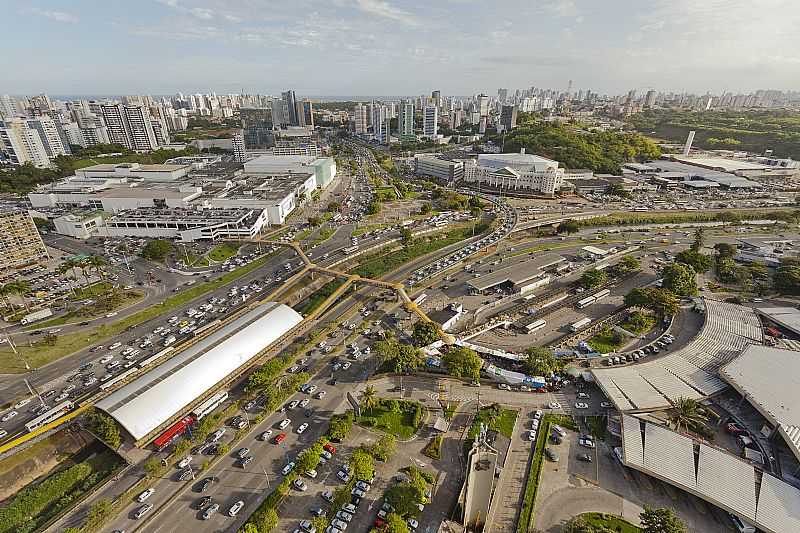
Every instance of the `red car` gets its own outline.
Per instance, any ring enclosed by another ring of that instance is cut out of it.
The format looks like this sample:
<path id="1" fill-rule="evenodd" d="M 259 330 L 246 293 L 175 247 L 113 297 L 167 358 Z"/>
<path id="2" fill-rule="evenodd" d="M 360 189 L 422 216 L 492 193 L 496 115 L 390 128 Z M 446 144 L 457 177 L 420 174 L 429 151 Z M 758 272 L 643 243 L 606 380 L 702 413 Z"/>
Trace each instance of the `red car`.
<path id="1" fill-rule="evenodd" d="M 287 436 L 286 433 L 279 433 L 273 440 L 275 445 L 276 444 L 280 444 L 286 437 Z"/>
<path id="2" fill-rule="evenodd" d="M 330 443 L 326 443 L 323 447 L 325 450 L 332 454 L 335 454 L 336 452 L 336 448 L 332 445 Z"/>
<path id="3" fill-rule="evenodd" d="M 726 425 L 726 431 L 736 436 L 741 435 L 745 435 L 749 433 L 745 428 L 735 422 L 731 422 Z"/>

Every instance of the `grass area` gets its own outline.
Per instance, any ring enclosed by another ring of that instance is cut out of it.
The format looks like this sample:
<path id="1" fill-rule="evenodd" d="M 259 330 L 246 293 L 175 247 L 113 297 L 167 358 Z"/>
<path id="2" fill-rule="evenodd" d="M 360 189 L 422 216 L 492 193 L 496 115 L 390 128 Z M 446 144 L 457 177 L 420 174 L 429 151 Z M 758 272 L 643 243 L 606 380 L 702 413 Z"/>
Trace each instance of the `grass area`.
<path id="1" fill-rule="evenodd" d="M 411 245 L 390 253 L 372 255 L 365 258 L 352 272 L 361 276 L 375 279 L 417 258 L 439 250 L 450 245 L 463 241 L 472 237 L 472 229 L 465 227 L 440 234 L 436 234 L 416 239 Z M 488 223 L 484 222 L 476 226 L 475 231 L 476 236 L 480 235 L 490 227 Z"/>
<path id="2" fill-rule="evenodd" d="M 49 475 L 43 480 L 20 491 L 12 498 L 7 501 L 5 506 L 0 511 L 0 533 L 26 533 L 36 531 L 49 520 L 71 505 L 114 471 L 120 464 L 119 457 L 108 450 Z"/>
<path id="3" fill-rule="evenodd" d="M 105 281 L 101 281 L 85 287 L 79 287 L 74 290 L 74 295 L 69 298 L 73 300 L 78 300 L 95 297 L 99 295 L 108 292 L 112 287 L 112 283 Z"/>
<path id="4" fill-rule="evenodd" d="M 421 424 L 424 411 L 423 405 L 416 401 L 385 399 L 378 399 L 376 404 L 371 408 L 362 410 L 362 415 L 357 419 L 357 423 L 363 426 L 379 429 L 403 439 L 407 439 L 414 435 Z"/>
<path id="5" fill-rule="evenodd" d="M 633 320 L 628 319 L 620 324 L 620 327 L 637 335 L 643 334 L 651 330 L 656 324 L 656 319 L 654 316 L 641 313 L 637 315 L 643 317 L 639 320 Z"/>
<path id="6" fill-rule="evenodd" d="M 448 420 L 452 420 L 453 416 L 454 416 L 455 412 L 460 404 L 460 402 L 456 401 L 449 401 L 447 405 L 444 410 L 444 417 Z"/>
<path id="7" fill-rule="evenodd" d="M 591 338 L 587 342 L 592 348 L 594 350 L 601 353 L 609 353 L 615 351 L 619 348 L 626 342 L 628 338 L 621 334 L 616 333 L 610 329 L 605 329 Z"/>
<path id="8" fill-rule="evenodd" d="M 208 252 L 207 256 L 211 261 L 218 262 L 223 262 L 233 256 L 237 255 L 240 245 L 229 243 L 223 243 L 218 245 L 217 245 Z"/>
<path id="9" fill-rule="evenodd" d="M 514 425 L 518 414 L 516 410 L 504 409 L 498 404 L 493 404 L 482 408 L 474 419 L 471 427 L 465 440 L 465 446 L 467 450 L 472 444 L 479 432 L 481 423 L 487 424 L 488 429 L 496 431 L 508 438 L 512 438 Z"/>
<path id="10" fill-rule="evenodd" d="M 303 315 L 307 315 L 311 313 L 315 310 L 344 283 L 343 279 L 338 278 L 329 282 L 313 293 L 311 295 L 294 306 L 294 310 Z"/>
<path id="11" fill-rule="evenodd" d="M 106 292 L 104 298 L 100 298 L 92 304 L 84 305 L 65 314 L 59 317 L 42 322 L 36 323 L 30 329 L 38 329 L 66 324 L 83 320 L 88 320 L 101 317 L 111 312 L 128 306 L 144 297 L 144 293 L 137 291 L 130 290 L 113 293 Z"/>
<path id="12" fill-rule="evenodd" d="M 390 202 L 398 200 L 395 188 L 386 186 L 388 187 L 380 187 L 375 190 L 375 197 L 378 201 L 385 202 Z"/>
<path id="13" fill-rule="evenodd" d="M 33 368 L 37 368 L 88 346 L 105 340 L 119 334 L 128 328 L 155 318 L 233 281 L 261 267 L 274 255 L 282 250 L 278 250 L 225 274 L 214 280 L 199 284 L 170 297 L 159 303 L 116 322 L 105 324 L 87 331 L 82 331 L 60 336 L 52 346 L 17 346 L 18 351 L 30 364 Z M 3 347 L 0 351 L 0 373 L 21 373 L 26 371 L 23 363 L 10 349 Z"/>
<path id="14" fill-rule="evenodd" d="M 441 459 L 441 448 L 443 440 L 443 435 L 439 434 L 439 435 L 434 436 L 431 440 L 425 447 L 422 451 L 423 455 L 425 455 L 433 459 Z"/>
<path id="15" fill-rule="evenodd" d="M 641 533 L 642 529 L 638 527 L 618 516 L 608 514 L 591 512 L 579 515 L 582 517 L 591 525 L 597 527 L 601 527 L 611 531 L 622 533 Z"/>
<path id="16" fill-rule="evenodd" d="M 563 426 L 560 421 L 556 421 L 552 415 L 545 415 L 542 420 L 537 437 L 535 446 L 531 456 L 525 488 L 522 507 L 517 525 L 517 533 L 526 533 L 533 528 L 535 512 L 535 504 L 541 477 L 542 468 L 544 463 L 544 452 L 552 424 L 556 423 Z"/>

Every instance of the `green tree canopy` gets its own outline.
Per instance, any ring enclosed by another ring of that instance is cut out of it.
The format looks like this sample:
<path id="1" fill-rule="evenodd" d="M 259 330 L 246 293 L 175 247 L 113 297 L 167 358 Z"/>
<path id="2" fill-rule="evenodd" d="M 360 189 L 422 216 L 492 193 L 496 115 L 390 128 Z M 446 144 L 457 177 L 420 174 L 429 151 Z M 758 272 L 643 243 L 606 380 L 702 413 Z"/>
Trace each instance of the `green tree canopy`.
<path id="1" fill-rule="evenodd" d="M 417 346 L 426 346 L 440 339 L 439 330 L 437 326 L 433 322 L 421 320 L 414 324 L 413 328 L 412 337 Z"/>
<path id="2" fill-rule="evenodd" d="M 416 347 L 408 344 L 402 344 L 393 338 L 375 342 L 375 350 L 390 372 L 399 372 L 417 369 L 423 362 L 422 355 Z"/>
<path id="3" fill-rule="evenodd" d="M 589 289 L 597 287 L 601 285 L 607 281 L 608 277 L 607 273 L 603 270 L 599 270 L 592 268 L 584 271 L 579 281 L 580 286 Z"/>
<path id="4" fill-rule="evenodd" d="M 662 287 L 678 296 L 691 296 L 697 294 L 696 275 L 695 271 L 691 266 L 680 263 L 671 263 L 662 268 L 663 283 Z"/>
<path id="5" fill-rule="evenodd" d="M 736 254 L 737 248 L 735 245 L 727 243 L 717 243 L 714 245 L 714 249 L 718 257 L 732 257 Z"/>
<path id="6" fill-rule="evenodd" d="M 366 451 L 360 448 L 354 451 L 350 458 L 349 463 L 352 474 L 355 479 L 370 479 L 374 472 L 374 464 L 373 457 Z"/>
<path id="7" fill-rule="evenodd" d="M 616 266 L 616 271 L 623 273 L 635 272 L 641 269 L 641 263 L 639 259 L 632 255 L 625 255 Z"/>
<path id="8" fill-rule="evenodd" d="M 381 461 L 387 461 L 395 453 L 397 446 L 397 440 L 395 436 L 390 434 L 383 434 L 376 442 L 370 446 L 369 451 L 375 458 Z"/>
<path id="9" fill-rule="evenodd" d="M 774 288 L 783 294 L 788 294 L 795 295 L 800 294 L 800 266 L 791 265 L 793 266 L 781 266 L 777 268 L 774 277 Z"/>
<path id="10" fill-rule="evenodd" d="M 678 518 L 671 509 L 662 508 L 658 509 L 654 509 L 646 505 L 644 510 L 640 515 L 643 533 L 686 533 L 687 529 L 683 521 Z"/>
<path id="11" fill-rule="evenodd" d="M 339 442 L 345 439 L 351 430 L 354 422 L 354 415 L 352 411 L 347 411 L 346 413 L 332 416 L 329 423 L 328 436 L 333 440 Z"/>
<path id="12" fill-rule="evenodd" d="M 385 525 L 383 531 L 386 533 L 410 533 L 409 527 L 403 517 L 393 511 L 386 516 Z"/>
<path id="13" fill-rule="evenodd" d="M 567 235 L 571 234 L 576 233 L 580 230 L 580 226 L 577 221 L 572 220 L 568 220 L 559 224 L 556 229 L 557 233 L 566 233 Z"/>
<path id="14" fill-rule="evenodd" d="M 468 348 L 452 346 L 447 352 L 442 359 L 450 374 L 455 377 L 465 377 L 477 381 L 480 379 L 480 371 L 483 365 L 483 360 L 478 356 L 476 352 Z"/>
<path id="15" fill-rule="evenodd" d="M 171 252 L 173 247 L 170 241 L 160 239 L 149 240 L 142 250 L 140 254 L 143 258 L 154 261 L 163 262 Z"/>
<path id="16" fill-rule="evenodd" d="M 410 246 L 414 241 L 412 233 L 409 228 L 401 228 L 401 243 L 405 246 Z"/>
<path id="17" fill-rule="evenodd" d="M 633 306 L 648 309 L 662 317 L 674 316 L 678 312 L 679 306 L 678 302 L 674 294 L 667 290 L 662 288 L 649 287 L 647 288 L 636 288 L 630 291 L 625 297 L 624 302 L 626 306 L 633 307 Z"/>
<path id="18" fill-rule="evenodd" d="M 535 376 L 546 376 L 559 369 L 559 363 L 552 350 L 542 347 L 530 347 L 525 352 L 527 357 L 524 362 L 525 371 L 530 375 Z"/>
<path id="19" fill-rule="evenodd" d="M 701 253 L 690 248 L 677 253 L 675 257 L 676 262 L 688 265 L 697 273 L 702 273 L 707 271 L 711 268 L 712 260 L 710 256 Z"/>

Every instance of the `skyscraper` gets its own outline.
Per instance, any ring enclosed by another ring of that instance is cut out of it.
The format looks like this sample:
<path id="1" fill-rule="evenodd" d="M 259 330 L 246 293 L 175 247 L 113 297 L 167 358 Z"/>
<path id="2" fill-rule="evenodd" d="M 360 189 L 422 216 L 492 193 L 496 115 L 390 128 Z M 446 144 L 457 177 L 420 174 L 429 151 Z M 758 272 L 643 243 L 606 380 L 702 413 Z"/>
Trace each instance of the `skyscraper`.
<path id="1" fill-rule="evenodd" d="M 354 133 L 358 135 L 362 135 L 367 133 L 368 129 L 368 109 L 366 105 L 360 103 L 355 105 L 354 112 Z"/>
<path id="2" fill-rule="evenodd" d="M 157 149 L 159 145 L 152 123 L 148 108 L 143 105 L 133 105 L 129 106 L 124 106 L 124 112 L 130 134 L 130 148 L 137 151 L 149 151 Z M 167 131 L 164 131 L 165 136 Z"/>
<path id="3" fill-rule="evenodd" d="M 0 148 L 12 164 L 20 165 L 30 163 L 37 167 L 46 167 L 51 163 L 44 145 L 37 130 L 29 127 L 27 121 L 21 118 L 15 118 L 0 123 Z"/>
<path id="4" fill-rule="evenodd" d="M 274 146 L 273 123 L 273 109 L 265 107 L 257 108 L 240 108 L 240 115 L 244 145 L 247 150 L 265 149 Z"/>
<path id="5" fill-rule="evenodd" d="M 37 228 L 30 214 L 25 210 L 5 210 L 0 213 L 0 278 L 5 278 L 4 274 L 10 273 L 13 269 L 43 260 L 48 257 L 48 253 Z"/>
<path id="6" fill-rule="evenodd" d="M 389 143 L 390 134 L 389 129 L 389 119 L 388 110 L 385 104 L 373 102 L 371 106 L 372 108 L 372 116 L 373 138 L 380 143 Z"/>
<path id="7" fill-rule="evenodd" d="M 489 112 L 489 97 L 484 94 L 480 94 L 477 96 L 477 100 L 479 116 L 484 117 L 488 116 Z"/>
<path id="8" fill-rule="evenodd" d="M 414 104 L 410 101 L 402 101 L 398 107 L 398 135 L 401 142 L 407 142 L 416 140 L 416 136 L 414 132 Z"/>
<path id="9" fill-rule="evenodd" d="M 309 126 L 314 127 L 313 108 L 313 103 L 309 100 L 305 99 L 302 103 L 302 107 L 303 121 L 305 126 Z"/>
<path id="10" fill-rule="evenodd" d="M 282 93 L 283 106 L 287 113 L 286 117 L 287 124 L 297 126 L 299 122 L 297 110 L 295 91 L 289 90 Z"/>
<path id="11" fill-rule="evenodd" d="M 508 93 L 508 89 L 504 88 L 501 88 L 497 90 L 498 100 L 502 103 L 506 101 L 507 99 Z"/>
<path id="12" fill-rule="evenodd" d="M 71 150 L 68 142 L 65 142 L 66 136 L 61 125 L 48 116 L 44 115 L 33 119 L 26 120 L 28 127 L 37 131 L 47 154 L 50 159 L 54 158 L 61 155 L 71 155 Z"/>
<path id="13" fill-rule="evenodd" d="M 423 113 L 423 134 L 425 137 L 432 138 L 438 134 L 438 108 L 435 106 L 425 106 Z"/>
<path id="14" fill-rule="evenodd" d="M 441 91 L 439 90 L 434 90 L 431 94 L 431 100 L 433 105 L 437 107 L 441 107 L 442 102 L 441 101 Z"/>
<path id="15" fill-rule="evenodd" d="M 656 99 L 656 91 L 652 89 L 646 93 L 645 102 L 645 106 L 648 107 L 652 107 L 655 105 Z"/>
<path id="16" fill-rule="evenodd" d="M 500 124 L 504 132 L 511 131 L 515 127 L 517 122 L 518 106 L 514 105 L 503 105 L 501 109 L 500 120 Z"/>

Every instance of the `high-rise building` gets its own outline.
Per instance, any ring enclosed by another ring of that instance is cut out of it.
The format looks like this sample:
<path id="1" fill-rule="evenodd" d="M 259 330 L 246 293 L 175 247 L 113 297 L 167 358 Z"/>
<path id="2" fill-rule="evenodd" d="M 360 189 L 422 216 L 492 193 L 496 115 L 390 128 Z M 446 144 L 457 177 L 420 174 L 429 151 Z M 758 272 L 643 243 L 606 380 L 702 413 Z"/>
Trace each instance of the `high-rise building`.
<path id="1" fill-rule="evenodd" d="M 458 128 L 463 125 L 465 121 L 466 115 L 465 111 L 462 109 L 457 109 L 452 112 L 451 117 L 452 117 L 451 122 L 451 127 L 454 129 Z"/>
<path id="2" fill-rule="evenodd" d="M 234 159 L 236 162 L 243 163 L 246 161 L 246 150 L 244 140 L 242 134 L 238 133 L 233 135 L 232 140 L 232 146 L 234 155 Z"/>
<path id="3" fill-rule="evenodd" d="M 289 90 L 282 93 L 283 108 L 288 112 L 285 117 L 288 125 L 298 126 L 299 122 L 296 103 L 295 91 Z"/>
<path id="4" fill-rule="evenodd" d="M 302 102 L 302 112 L 304 125 L 314 127 L 313 108 L 313 102 L 307 99 Z"/>
<path id="5" fill-rule="evenodd" d="M 358 135 L 360 134 L 362 135 L 367 133 L 368 129 L 368 109 L 366 105 L 362 104 L 356 104 L 354 111 L 354 133 Z"/>
<path id="6" fill-rule="evenodd" d="M 432 138 L 438 134 L 438 107 L 431 105 L 433 106 L 426 106 L 423 111 L 423 134 L 425 137 Z"/>
<path id="7" fill-rule="evenodd" d="M 644 105 L 647 107 L 652 107 L 655 105 L 656 99 L 656 91 L 651 89 L 646 94 Z"/>
<path id="8" fill-rule="evenodd" d="M 503 103 L 507 100 L 508 94 L 508 89 L 504 88 L 500 88 L 497 92 L 499 102 Z"/>
<path id="9" fill-rule="evenodd" d="M 65 142 L 66 136 L 60 123 L 56 122 L 47 115 L 43 115 L 34 119 L 27 120 L 28 127 L 37 131 L 46 151 L 48 158 L 52 159 L 61 155 L 71 155 L 71 150 L 68 142 Z"/>
<path id="10" fill-rule="evenodd" d="M 384 104 L 372 102 L 372 116 L 373 138 L 379 143 L 389 143 L 390 136 L 389 125 L 390 118 L 388 114 L 388 109 Z"/>
<path id="11" fill-rule="evenodd" d="M 431 104 L 437 107 L 441 107 L 442 103 L 441 95 L 441 91 L 439 90 L 434 90 L 431 94 Z"/>
<path id="12" fill-rule="evenodd" d="M 416 136 L 414 132 L 414 104 L 410 101 L 402 101 L 398 107 L 398 136 L 401 142 L 412 142 L 416 140 Z"/>
<path id="13" fill-rule="evenodd" d="M 20 115 L 21 111 L 18 105 L 17 99 L 7 94 L 0 96 L 0 119 L 9 119 Z"/>
<path id="14" fill-rule="evenodd" d="M 244 144 L 247 150 L 265 149 L 274 146 L 273 123 L 273 109 L 264 107 L 259 108 L 240 108 L 240 115 Z"/>
<path id="15" fill-rule="evenodd" d="M 153 126 L 150 114 L 148 108 L 143 105 L 124 106 L 125 118 L 130 135 L 130 144 L 129 148 L 136 151 L 149 151 L 157 149 L 159 145 Z M 163 132 L 166 137 L 166 127 Z"/>
<path id="16" fill-rule="evenodd" d="M 31 215 L 26 210 L 0 211 L 0 279 L 9 279 L 15 269 L 46 259 L 49 255 Z"/>
<path id="17" fill-rule="evenodd" d="M 503 105 L 501 109 L 500 120 L 500 125 L 505 133 L 511 130 L 516 126 L 517 122 L 518 106 L 514 105 Z"/>
<path id="18" fill-rule="evenodd" d="M 130 135 L 126 120 L 123 106 L 120 104 L 102 104 L 100 108 L 102 116 L 107 128 L 109 140 L 112 143 L 123 145 L 130 148 Z"/>
<path id="19" fill-rule="evenodd" d="M 0 123 L 0 149 L 11 164 L 20 165 L 30 163 L 41 168 L 49 166 L 50 160 L 45 147 L 37 130 L 29 127 L 27 121 L 21 118 L 15 118 Z"/>
<path id="20" fill-rule="evenodd" d="M 488 116 L 489 112 L 489 97 L 484 94 L 480 94 L 477 96 L 478 112 L 480 117 L 484 117 Z"/>

